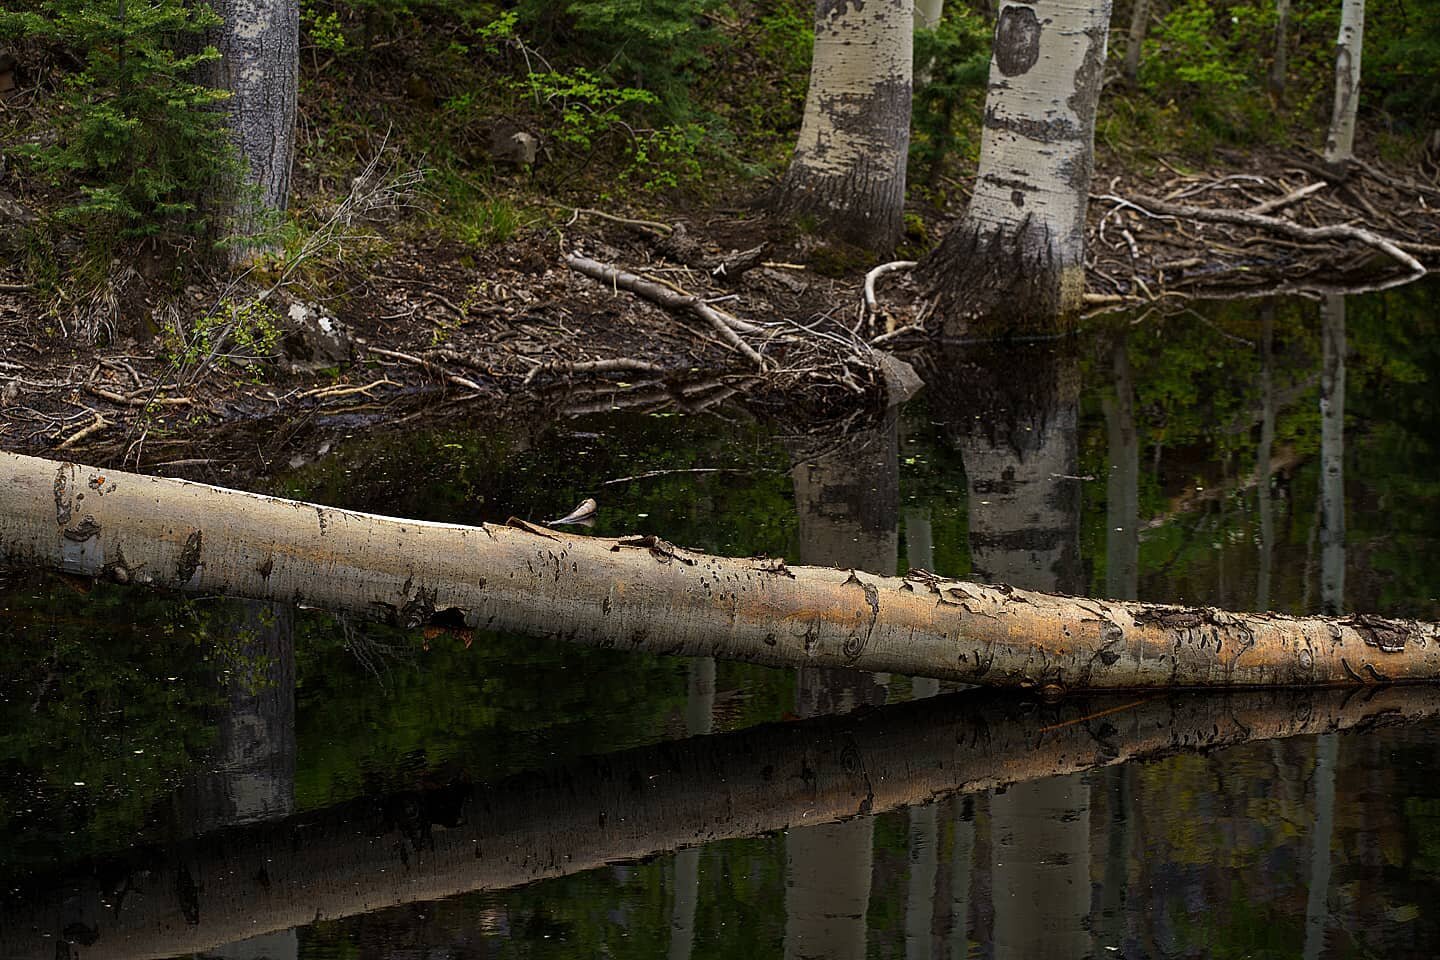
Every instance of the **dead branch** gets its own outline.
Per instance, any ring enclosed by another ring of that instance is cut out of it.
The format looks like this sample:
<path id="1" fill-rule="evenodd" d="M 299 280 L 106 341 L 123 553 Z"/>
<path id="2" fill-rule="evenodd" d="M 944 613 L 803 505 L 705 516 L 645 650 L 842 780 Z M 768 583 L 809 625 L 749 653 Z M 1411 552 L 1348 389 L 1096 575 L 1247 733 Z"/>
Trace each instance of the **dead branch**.
<path id="1" fill-rule="evenodd" d="M 752 347 L 743 341 L 726 320 L 723 314 L 693 295 L 683 295 L 665 286 L 612 266 L 572 253 L 566 257 L 567 266 L 579 273 L 608 284 L 617 289 L 624 289 L 671 311 L 688 311 L 709 323 L 723 341 L 761 368 L 765 367 L 764 358 Z"/>
<path id="2" fill-rule="evenodd" d="M 1406 267 L 1412 274 L 1419 276 L 1428 272 L 1421 263 L 1390 240 L 1365 229 L 1346 224 L 1336 224 L 1316 228 L 1306 227 L 1289 220 L 1256 214 L 1252 212 L 1215 208 L 1204 208 L 1171 203 L 1155 198 L 1136 196 L 1133 202 L 1156 213 L 1206 222 L 1235 224 L 1273 232 L 1296 239 L 1309 241 L 1346 240 L 1358 242 L 1382 251 Z"/>
<path id="3" fill-rule="evenodd" d="M 864 283 L 864 301 L 866 309 L 872 315 L 878 313 L 879 309 L 875 291 L 876 282 L 880 277 L 892 272 L 896 272 L 912 270 L 919 264 L 915 261 L 894 261 L 877 266 L 867 273 Z"/>
<path id="4" fill-rule="evenodd" d="M 541 364 L 531 369 L 523 381 L 526 386 L 530 385 L 541 373 L 548 372 L 566 375 L 601 373 L 644 373 L 662 375 L 667 372 L 667 368 L 662 365 L 651 362 L 628 358 L 616 358 L 603 360 L 575 362 L 553 361 Z"/>

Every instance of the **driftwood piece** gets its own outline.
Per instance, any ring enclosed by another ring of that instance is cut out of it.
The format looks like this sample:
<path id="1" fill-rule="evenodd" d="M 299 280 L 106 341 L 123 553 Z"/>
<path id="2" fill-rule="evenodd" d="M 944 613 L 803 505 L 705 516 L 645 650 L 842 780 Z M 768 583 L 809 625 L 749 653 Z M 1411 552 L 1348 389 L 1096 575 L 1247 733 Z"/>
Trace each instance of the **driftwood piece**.
<path id="1" fill-rule="evenodd" d="M 706 321 L 724 342 L 762 369 L 766 366 L 764 358 L 738 335 L 723 313 L 708 305 L 699 297 L 682 294 L 671 288 L 621 269 L 572 253 L 566 257 L 566 264 L 573 270 L 618 289 L 624 289 L 668 310 L 676 312 L 688 312 Z"/>
<path id="2" fill-rule="evenodd" d="M 661 375 L 667 372 L 667 368 L 662 365 L 647 361 L 627 358 L 616 358 L 603 360 L 570 362 L 566 361 L 554 361 L 540 364 L 531 369 L 523 383 L 528 386 L 542 373 L 556 373 L 566 375 L 606 373 L 643 373 Z"/>
<path id="3" fill-rule="evenodd" d="M 1397 261 L 1417 276 L 1427 272 L 1423 264 L 1400 248 L 1396 242 L 1365 229 L 1347 224 L 1338 224 L 1319 227 L 1306 227 L 1289 220 L 1255 213 L 1251 211 L 1198 207 L 1173 203 L 1155 198 L 1136 196 L 1132 202 L 1150 212 L 1199 221 L 1242 225 L 1304 241 L 1327 241 L 1340 240 L 1357 242 L 1378 249 Z"/>
<path id="4" fill-rule="evenodd" d="M 919 570 L 897 578 L 819 567 L 789 566 L 778 559 L 713 557 L 670 546 L 654 537 L 591 538 L 532 527 L 466 526 L 389 518 L 193 483 L 0 452 L 0 564 L 37 568 L 197 593 L 297 603 L 414 628 L 438 623 L 492 629 L 649 653 L 708 656 L 775 665 L 829 666 L 924 676 L 1002 687 L 1068 689 L 1362 684 L 1440 679 L 1440 625 L 1364 614 L 1331 618 L 1229 612 L 1212 608 L 1091 600 L 946 579 Z"/>

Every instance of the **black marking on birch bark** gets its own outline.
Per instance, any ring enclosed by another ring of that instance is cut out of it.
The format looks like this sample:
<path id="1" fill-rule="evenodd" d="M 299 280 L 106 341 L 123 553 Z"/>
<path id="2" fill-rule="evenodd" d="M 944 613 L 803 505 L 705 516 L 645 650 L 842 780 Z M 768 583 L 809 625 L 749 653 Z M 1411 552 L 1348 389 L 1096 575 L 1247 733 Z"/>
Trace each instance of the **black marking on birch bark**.
<path id="1" fill-rule="evenodd" d="M 1021 116 L 1002 116 L 993 107 L 986 111 L 983 123 L 986 128 L 1012 133 L 1042 143 L 1052 143 L 1080 139 L 1085 131 L 1079 124 L 1065 117 L 1057 117 L 1046 120 L 1036 120 Z"/>
<path id="2" fill-rule="evenodd" d="M 1375 680 L 1382 683 L 1387 683 L 1391 682 L 1391 678 L 1378 671 L 1373 664 L 1368 662 L 1364 665 L 1364 669 L 1368 671 Z"/>
<path id="3" fill-rule="evenodd" d="M 994 42 L 994 62 L 1003 75 L 1010 77 L 1028 72 L 1039 60 L 1042 25 L 1032 8 L 1012 4 L 1003 10 L 997 24 Z"/>
<path id="4" fill-rule="evenodd" d="M 317 506 L 316 511 L 318 525 L 319 531 L 319 535 L 323 537 L 326 533 L 328 522 L 326 518 L 324 508 Z"/>
<path id="5" fill-rule="evenodd" d="M 72 527 L 67 527 L 63 532 L 64 538 L 75 542 L 84 542 L 98 535 L 101 531 L 101 526 L 92 515 L 85 515 L 79 523 Z"/>
<path id="6" fill-rule="evenodd" d="M 435 616 L 435 601 L 437 597 L 438 589 L 432 589 L 428 591 L 422 586 L 415 591 L 415 596 L 409 599 L 398 611 L 398 621 L 397 625 L 409 629 L 420 627 L 430 621 Z"/>
<path id="7" fill-rule="evenodd" d="M 696 560 L 680 551 L 672 544 L 654 535 L 647 535 L 642 537 L 630 538 L 617 540 L 615 545 L 611 548 L 612 552 L 618 552 L 621 547 L 647 547 L 652 555 L 663 564 L 678 561 L 684 564 L 692 566 L 696 565 Z"/>
<path id="8" fill-rule="evenodd" d="M 1348 619 L 1348 623 L 1360 636 L 1365 643 L 1387 653 L 1404 652 L 1407 641 L 1415 632 L 1415 625 L 1410 622 L 1385 618 L 1367 614 L 1356 614 Z"/>
<path id="9" fill-rule="evenodd" d="M 188 536 L 177 562 L 177 569 L 176 574 L 178 583 L 183 586 L 191 581 L 200 566 L 203 536 L 201 529 L 195 529 Z"/>
<path id="10" fill-rule="evenodd" d="M 870 620 L 863 637 L 856 633 L 851 634 L 846 640 L 841 650 L 849 662 L 856 660 L 867 647 L 879 616 L 879 594 L 875 585 L 863 582 L 853 569 L 844 584 L 847 585 L 853 582 L 861 587 L 867 604 L 871 611 Z"/>
<path id="11" fill-rule="evenodd" d="M 68 489 L 67 466 L 61 465 L 57 470 L 54 482 L 54 488 L 53 493 L 56 510 L 56 521 L 59 526 L 64 527 L 69 523 L 72 515 L 72 504 Z"/>
<path id="12" fill-rule="evenodd" d="M 274 566 L 274 554 L 268 554 L 264 560 L 255 567 L 256 571 L 263 579 L 267 579 L 271 576 Z"/>
<path id="13" fill-rule="evenodd" d="M 848 736 L 838 758 L 842 770 L 848 774 L 857 775 L 864 784 L 865 794 L 856 811 L 857 816 L 867 815 L 873 811 L 874 795 L 873 784 L 863 761 L 863 756 L 853 738 Z"/>
<path id="14" fill-rule="evenodd" d="M 1353 680 L 1359 683 L 1365 683 L 1364 679 L 1352 669 L 1346 658 L 1341 658 L 1340 662 L 1347 675 Z"/>

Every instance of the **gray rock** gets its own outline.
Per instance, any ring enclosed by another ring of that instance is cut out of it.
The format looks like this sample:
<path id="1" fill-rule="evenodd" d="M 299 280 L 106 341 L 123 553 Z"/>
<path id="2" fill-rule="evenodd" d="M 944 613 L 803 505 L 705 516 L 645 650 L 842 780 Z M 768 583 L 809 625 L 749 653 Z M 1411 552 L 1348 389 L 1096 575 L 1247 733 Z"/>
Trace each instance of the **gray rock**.
<path id="1" fill-rule="evenodd" d="M 290 305 L 285 317 L 285 330 L 282 339 L 282 347 L 285 355 L 295 369 L 319 368 L 349 361 L 354 357 L 354 340 L 344 325 L 315 305 L 296 302 Z"/>

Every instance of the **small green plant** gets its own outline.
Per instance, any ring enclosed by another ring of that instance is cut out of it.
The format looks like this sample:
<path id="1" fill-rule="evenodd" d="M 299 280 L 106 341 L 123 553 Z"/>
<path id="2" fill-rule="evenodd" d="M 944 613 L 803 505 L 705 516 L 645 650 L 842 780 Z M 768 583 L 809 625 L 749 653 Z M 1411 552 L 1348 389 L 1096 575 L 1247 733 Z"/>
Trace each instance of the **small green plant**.
<path id="1" fill-rule="evenodd" d="M 468 246 L 481 247 L 500 244 L 508 241 L 516 235 L 523 225 L 520 213 L 513 203 L 503 198 L 481 199 L 468 207 L 462 216 L 457 219 L 457 237 Z"/>
<path id="2" fill-rule="evenodd" d="M 282 320 L 269 305 L 257 299 L 238 301 L 226 299 L 217 308 L 201 316 L 186 327 L 176 316 L 162 324 L 162 350 L 172 364 L 183 370 L 209 366 L 237 368 L 257 377 L 261 372 L 261 364 L 275 357 L 281 336 Z"/>

